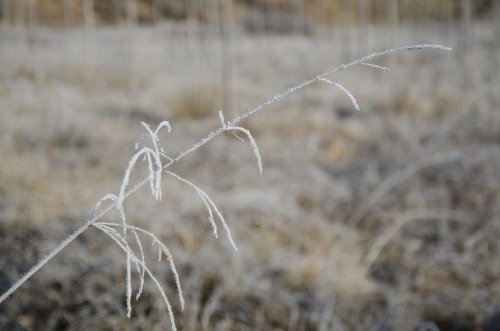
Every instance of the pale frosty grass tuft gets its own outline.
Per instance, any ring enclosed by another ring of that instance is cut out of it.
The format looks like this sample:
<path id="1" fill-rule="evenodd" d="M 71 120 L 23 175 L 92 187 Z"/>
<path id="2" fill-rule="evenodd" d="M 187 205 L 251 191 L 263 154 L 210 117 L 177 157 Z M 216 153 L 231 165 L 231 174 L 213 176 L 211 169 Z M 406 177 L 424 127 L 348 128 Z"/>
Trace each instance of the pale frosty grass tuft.
<path id="1" fill-rule="evenodd" d="M 171 166 L 224 132 L 232 132 L 239 140 L 244 140 L 239 134 L 243 135 L 248 141 L 254 153 L 259 172 L 262 176 L 262 160 L 257 143 L 249 129 L 236 125 L 255 113 L 301 89 L 317 82 L 325 82 L 335 87 L 348 96 L 356 110 L 361 110 L 352 92 L 339 83 L 332 80 L 327 77 L 356 65 L 360 65 L 381 70 L 389 70 L 389 68 L 369 62 L 378 57 L 396 52 L 427 49 L 450 50 L 450 48 L 433 44 L 422 44 L 389 49 L 367 55 L 349 63 L 343 64 L 300 83 L 274 96 L 265 102 L 228 121 L 221 110 L 218 114 L 221 126 L 175 157 L 169 157 L 159 138 L 160 130 L 164 129 L 170 134 L 172 127 L 168 121 L 161 121 L 154 131 L 146 122 L 140 122 L 147 132 L 135 141 L 135 153 L 128 163 L 118 193 L 106 193 L 96 204 L 93 213 L 85 223 L 36 264 L 4 293 L 0 297 L 0 304 L 70 243 L 92 225 L 100 230 L 114 242 L 125 253 L 126 277 L 126 298 L 127 316 L 131 318 L 133 292 L 132 277 L 135 269 L 139 282 L 134 299 L 139 299 L 143 291 L 146 275 L 153 281 L 164 301 L 167 308 L 172 330 L 176 330 L 175 320 L 171 304 L 161 284 L 146 263 L 143 240 L 149 240 L 152 246 L 157 246 L 159 262 L 164 254 L 174 275 L 180 305 L 183 311 L 185 305 L 179 275 L 172 256 L 166 245 L 156 237 L 154 233 L 131 224 L 127 221 L 124 204 L 126 199 L 144 185 L 149 184 L 152 196 L 158 201 L 162 199 L 161 185 L 163 173 L 192 188 L 200 198 L 208 213 L 208 219 L 215 237 L 218 238 L 218 230 L 216 219 L 220 222 L 233 249 L 238 251 L 229 227 L 222 214 L 212 199 L 200 188 L 190 181 L 169 170 Z M 130 187 L 130 179 L 134 170 L 141 162 L 146 164 L 149 176 Z M 365 259 L 368 265 L 375 260 L 380 251 L 392 235 L 390 233 L 385 240 L 375 245 L 373 253 Z M 117 210 L 120 220 L 115 222 L 99 222 L 101 218 L 113 209 Z M 360 220 L 370 207 L 368 203 L 354 219 Z M 150 144 L 145 143 L 149 140 Z"/>

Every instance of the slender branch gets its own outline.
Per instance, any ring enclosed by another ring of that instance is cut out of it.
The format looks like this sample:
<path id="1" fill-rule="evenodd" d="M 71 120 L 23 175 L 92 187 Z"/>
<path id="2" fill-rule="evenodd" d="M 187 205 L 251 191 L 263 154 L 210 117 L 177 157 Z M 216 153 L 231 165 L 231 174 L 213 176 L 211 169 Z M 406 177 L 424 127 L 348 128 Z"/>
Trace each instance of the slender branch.
<path id="1" fill-rule="evenodd" d="M 216 137 L 226 131 L 226 127 L 230 127 L 234 126 L 245 119 L 297 91 L 331 75 L 345 70 L 356 65 L 368 62 L 373 59 L 389 54 L 407 51 L 430 49 L 451 51 L 451 48 L 436 44 L 419 44 L 399 47 L 372 53 L 346 64 L 342 64 L 289 88 L 282 92 L 274 95 L 273 97 L 239 115 L 216 130 L 211 132 L 192 146 L 181 152 L 167 163 L 163 165 L 163 170 L 165 170 L 181 160 L 181 159 L 202 147 Z M 117 202 L 113 202 L 102 208 L 100 212 L 96 212 L 79 228 L 63 241 L 53 250 L 38 262 L 25 274 L 19 279 L 4 293 L 0 297 L 0 304 L 4 301 L 31 277 L 37 272 L 55 256 L 95 222 L 116 207 Z M 120 197 L 122 202 L 131 195 L 150 181 L 151 177 L 148 176 L 128 190 Z"/>

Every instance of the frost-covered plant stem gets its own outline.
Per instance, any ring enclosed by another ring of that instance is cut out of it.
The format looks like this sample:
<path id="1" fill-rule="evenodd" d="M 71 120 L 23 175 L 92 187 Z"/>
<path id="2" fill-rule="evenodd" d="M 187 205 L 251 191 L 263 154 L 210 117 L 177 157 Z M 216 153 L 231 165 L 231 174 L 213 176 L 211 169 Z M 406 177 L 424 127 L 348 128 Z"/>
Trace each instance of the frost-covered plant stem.
<path id="1" fill-rule="evenodd" d="M 192 146 L 181 152 L 176 157 L 170 158 L 163 155 L 168 161 L 161 165 L 163 170 L 170 174 L 167 169 L 179 161 L 184 157 L 197 150 L 219 135 L 227 131 L 239 131 L 245 133 L 250 142 L 258 160 L 259 171 L 261 171 L 261 162 L 257 147 L 250 133 L 247 129 L 241 128 L 236 125 L 245 119 L 297 91 L 319 81 L 328 81 L 327 77 L 356 65 L 360 64 L 380 69 L 387 69 L 377 65 L 369 63 L 369 61 L 384 55 L 397 52 L 428 49 L 447 50 L 451 49 L 440 45 L 430 44 L 421 44 L 399 47 L 373 53 L 362 57 L 349 63 L 340 65 L 332 69 L 300 83 L 282 92 L 275 95 L 271 98 L 255 107 L 250 109 L 231 120 L 226 122 L 222 119 L 221 127 L 211 132 Z M 32 276 L 36 273 L 55 256 L 69 244 L 92 225 L 96 225 L 98 220 L 113 209 L 120 209 L 125 199 L 145 185 L 159 179 L 160 176 L 155 168 L 156 178 L 151 172 L 150 175 L 127 190 L 121 189 L 118 199 L 111 200 L 111 202 L 99 210 L 95 210 L 91 217 L 79 228 L 71 234 L 64 240 L 53 250 L 38 262 L 25 274 L 20 278 L 4 293 L 0 297 L 0 304 L 4 301 L 12 294 Z M 161 197 L 157 181 L 153 186 L 155 189 L 155 195 L 158 200 Z M 348 90 L 342 87 L 343 92 L 350 96 L 354 104 L 357 105 L 354 98 Z M 155 156 L 159 154 L 159 147 L 156 140 L 154 140 Z M 123 225 L 124 231 L 128 229 L 135 230 L 125 223 Z M 158 130 L 150 136 L 155 139 Z M 120 246 L 128 253 L 130 253 L 124 246 Z M 202 197 L 204 197 L 197 188 L 195 188 Z M 149 273 L 149 268 L 144 270 Z M 139 261 L 134 257 L 135 262 Z M 229 239 L 231 234 L 228 232 Z"/>

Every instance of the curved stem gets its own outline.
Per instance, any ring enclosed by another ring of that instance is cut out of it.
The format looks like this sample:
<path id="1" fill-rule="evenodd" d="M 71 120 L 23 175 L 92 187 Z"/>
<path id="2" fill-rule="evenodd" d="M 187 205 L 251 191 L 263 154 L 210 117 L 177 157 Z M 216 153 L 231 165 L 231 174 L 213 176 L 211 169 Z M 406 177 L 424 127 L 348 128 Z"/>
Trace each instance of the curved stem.
<path id="1" fill-rule="evenodd" d="M 13 293 L 32 276 L 47 263 L 56 255 L 70 243 L 75 239 L 95 222 L 95 219 L 90 219 L 86 221 L 87 222 L 75 231 L 68 237 L 64 240 L 53 250 L 47 255 L 38 262 L 26 273 L 20 278 L 5 292 L 0 296 L 0 304 Z M 108 209 L 111 210 L 111 208 Z"/>
<path id="2" fill-rule="evenodd" d="M 364 63 L 378 57 L 392 53 L 407 51 L 428 49 L 445 50 L 452 50 L 450 48 L 435 44 L 419 44 L 394 48 L 372 53 L 346 64 L 342 64 L 330 70 L 295 85 L 280 93 L 276 94 L 271 98 L 255 107 L 248 110 L 244 113 L 227 122 L 225 126 L 221 126 L 217 130 L 213 131 L 193 145 L 180 153 L 178 155 L 163 166 L 164 170 L 178 162 L 187 155 L 197 150 L 219 135 L 226 131 L 226 127 L 234 126 L 243 120 L 297 91 L 331 75 L 347 69 L 358 64 Z M 53 250 L 38 262 L 25 274 L 19 279 L 4 293 L 0 297 L 0 304 L 4 301 L 32 276 L 46 264 L 64 248 L 75 239 L 96 221 L 117 206 L 117 202 L 108 205 L 89 219 L 79 228 L 63 241 Z M 150 181 L 150 177 L 148 176 L 127 191 L 121 194 L 120 199 L 122 203 L 128 197 Z"/>

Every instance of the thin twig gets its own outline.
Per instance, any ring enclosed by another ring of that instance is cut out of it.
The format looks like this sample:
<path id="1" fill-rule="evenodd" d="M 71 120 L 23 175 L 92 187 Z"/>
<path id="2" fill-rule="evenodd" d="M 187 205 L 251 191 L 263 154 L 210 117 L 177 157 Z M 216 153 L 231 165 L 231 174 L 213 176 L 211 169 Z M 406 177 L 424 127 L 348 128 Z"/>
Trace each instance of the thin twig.
<path id="1" fill-rule="evenodd" d="M 331 75 L 345 70 L 351 67 L 362 63 L 366 63 L 375 58 L 385 55 L 398 52 L 429 49 L 442 50 L 451 50 L 451 48 L 436 44 L 419 44 L 399 47 L 372 53 L 355 60 L 346 64 L 342 64 L 330 70 L 324 72 L 289 88 L 281 93 L 276 94 L 271 98 L 239 115 L 226 123 L 227 127 L 232 127 L 254 114 L 275 103 L 297 91 Z M 151 176 L 148 176 L 126 191 L 122 191 L 117 202 L 113 202 L 101 209 L 101 211 L 93 214 L 84 224 L 56 246 L 56 248 L 49 253 L 38 262 L 25 274 L 20 278 L 5 292 L 0 297 L 0 304 L 4 301 L 63 249 L 74 240 L 94 223 L 117 206 L 118 203 L 123 203 L 123 201 L 151 180 Z M 217 130 L 213 131 L 193 145 L 180 153 L 170 161 L 161 167 L 165 170 L 178 162 L 186 156 L 197 150 L 219 135 L 226 131 L 225 127 L 219 127 Z M 158 281 L 150 275 L 156 283 Z M 127 186 L 122 184 L 122 189 Z"/>

